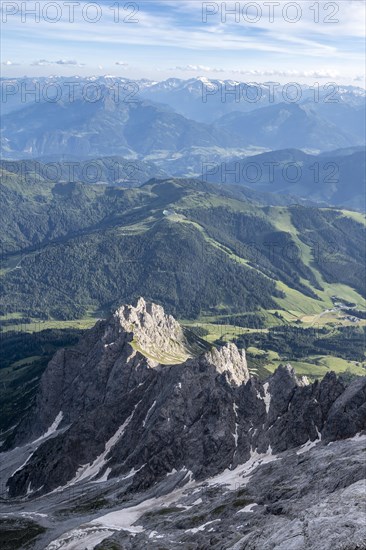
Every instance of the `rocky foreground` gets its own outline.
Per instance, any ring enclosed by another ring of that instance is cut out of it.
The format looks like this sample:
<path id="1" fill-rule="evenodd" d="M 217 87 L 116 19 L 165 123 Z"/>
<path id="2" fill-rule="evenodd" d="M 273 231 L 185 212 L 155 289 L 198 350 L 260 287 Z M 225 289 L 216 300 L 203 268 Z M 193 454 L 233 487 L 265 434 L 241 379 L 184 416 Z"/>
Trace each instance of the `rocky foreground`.
<path id="1" fill-rule="evenodd" d="M 353 550 L 366 548 L 364 460 L 366 419 L 366 378 L 358 378 L 347 384 L 331 372 L 320 382 L 310 384 L 304 379 L 299 380 L 290 366 L 282 366 L 264 382 L 249 373 L 244 351 L 232 344 L 212 349 L 180 325 L 159 306 L 140 299 L 136 307 L 123 306 L 108 320 L 98 322 L 74 348 L 59 351 L 47 366 L 33 410 L 3 446 L 0 458 L 3 489 L 0 507 L 0 548 L 11 550 L 26 544 L 35 549 L 174 549 L 178 547 L 190 549 L 326 549 Z"/>

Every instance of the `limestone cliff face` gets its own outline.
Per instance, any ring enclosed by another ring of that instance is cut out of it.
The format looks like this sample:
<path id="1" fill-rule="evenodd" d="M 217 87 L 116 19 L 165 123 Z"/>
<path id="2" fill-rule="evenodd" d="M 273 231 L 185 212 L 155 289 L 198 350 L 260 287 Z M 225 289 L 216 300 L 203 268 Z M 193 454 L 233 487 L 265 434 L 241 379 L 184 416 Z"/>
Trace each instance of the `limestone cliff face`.
<path id="1" fill-rule="evenodd" d="M 177 321 L 170 315 L 166 315 L 162 307 L 153 303 L 146 303 L 144 299 L 140 298 L 137 303 L 136 307 L 125 305 L 118 309 L 114 315 L 114 317 L 120 324 L 122 330 L 133 335 L 133 342 L 132 344 L 135 349 L 140 350 L 158 364 L 171 364 L 180 363 L 192 356 L 194 352 L 185 335 L 183 329 Z"/>
<path id="2" fill-rule="evenodd" d="M 248 381 L 250 376 L 247 364 L 245 352 L 244 350 L 240 350 L 233 344 L 230 343 L 219 349 L 214 348 L 205 354 L 205 358 L 209 364 L 213 365 L 218 373 L 226 373 L 230 382 L 238 386 Z"/>
<path id="3" fill-rule="evenodd" d="M 267 453 L 283 451 L 323 437 L 332 440 L 350 437 L 366 427 L 365 403 L 366 379 L 357 380 L 346 388 L 334 374 L 328 374 L 323 381 L 310 384 L 298 379 L 290 366 L 281 367 L 267 380 L 262 382 L 249 374 L 244 350 L 238 350 L 234 344 L 212 349 L 181 327 L 174 318 L 165 314 L 163 308 L 140 299 L 135 307 L 122 305 L 109 320 L 98 322 L 74 348 L 59 351 L 50 362 L 44 374 L 33 411 L 17 429 L 16 445 L 39 439 L 37 447 L 26 464 L 11 476 L 8 482 L 10 496 L 45 493 L 61 486 L 134 474 L 131 478 L 131 491 L 137 491 L 150 486 L 173 470 L 189 470 L 196 479 L 202 479 L 247 461 L 254 452 Z"/>

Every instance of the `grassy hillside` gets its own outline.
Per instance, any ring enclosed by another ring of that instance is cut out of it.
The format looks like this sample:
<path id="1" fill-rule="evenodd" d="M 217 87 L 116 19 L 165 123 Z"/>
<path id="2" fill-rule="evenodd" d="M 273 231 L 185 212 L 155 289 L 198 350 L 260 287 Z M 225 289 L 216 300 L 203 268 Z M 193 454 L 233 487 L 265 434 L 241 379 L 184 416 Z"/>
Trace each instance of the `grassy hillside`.
<path id="1" fill-rule="evenodd" d="M 364 256 L 364 225 L 361 218 L 352 218 L 340 211 L 307 207 L 268 207 L 234 196 L 232 192 L 191 180 L 152 181 L 139 188 L 129 189 L 71 183 L 54 183 L 27 175 L 27 181 L 7 171 L 3 176 L 1 188 L 5 210 L 0 283 L 3 297 L 0 313 L 3 321 L 16 314 L 30 319 L 30 323 L 36 319 L 61 321 L 83 319 L 98 312 L 108 312 L 119 304 L 136 300 L 140 295 L 163 304 L 170 312 L 181 318 L 196 319 L 214 315 L 269 312 L 286 318 L 308 322 L 332 308 L 335 297 L 363 309 L 361 268 Z"/>

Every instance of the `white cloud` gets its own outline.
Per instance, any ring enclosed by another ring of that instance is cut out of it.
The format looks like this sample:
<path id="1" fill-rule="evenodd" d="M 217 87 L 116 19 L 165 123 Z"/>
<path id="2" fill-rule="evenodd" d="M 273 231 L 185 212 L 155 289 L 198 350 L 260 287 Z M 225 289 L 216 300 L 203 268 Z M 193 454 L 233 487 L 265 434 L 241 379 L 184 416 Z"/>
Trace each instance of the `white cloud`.
<path id="1" fill-rule="evenodd" d="M 3 61 L 2 64 L 3 65 L 8 66 L 12 66 L 19 65 L 19 63 L 13 62 L 9 60 L 5 60 L 7 61 Z"/>
<path id="2" fill-rule="evenodd" d="M 175 47 L 188 49 L 245 51 L 252 50 L 263 52 L 289 54 L 289 46 L 293 55 L 320 57 L 324 55 L 342 54 L 342 37 L 359 37 L 365 34 L 363 19 L 364 8 L 359 1 L 355 6 L 346 2 L 340 4 L 339 23 L 333 25 L 320 22 L 316 24 L 312 19 L 314 13 L 308 7 L 308 1 L 298 0 L 302 7 L 303 16 L 297 24 L 291 24 L 280 17 L 272 24 L 265 15 L 254 25 L 242 21 L 235 23 L 228 18 L 226 23 L 221 22 L 220 17 L 206 24 L 202 21 L 202 7 L 200 2 L 190 2 L 190 17 L 185 25 L 181 25 L 178 11 L 164 11 L 158 16 L 141 9 L 138 16 L 138 24 L 125 24 L 122 33 L 119 25 L 113 22 L 112 14 L 104 10 L 102 19 L 92 26 L 93 43 L 116 44 Z M 55 26 L 43 21 L 36 25 L 32 19 L 27 20 L 27 30 L 30 36 L 34 34 L 36 41 L 52 39 L 68 42 L 72 30 L 74 41 L 91 44 L 91 24 L 80 18 L 80 7 L 76 12 L 75 20 L 72 24 L 63 17 Z M 7 29 L 17 31 L 25 27 L 15 19 L 11 19 L 7 25 Z M 323 9 L 321 15 L 323 19 L 329 14 Z"/>
<path id="3" fill-rule="evenodd" d="M 189 64 L 184 66 L 179 66 L 169 69 L 171 71 L 196 72 L 201 73 L 203 72 L 208 73 L 228 73 L 244 75 L 255 77 L 265 77 L 269 76 L 288 77 L 293 78 L 293 77 L 316 78 L 320 79 L 323 78 L 336 78 L 340 76 L 337 71 L 329 69 L 323 69 L 312 71 L 289 70 L 269 69 L 260 70 L 256 69 L 249 70 L 249 69 L 226 69 L 201 65 L 193 65 Z"/>
<path id="4" fill-rule="evenodd" d="M 55 60 L 55 64 L 62 65 L 80 65 L 74 60 L 67 60 L 61 59 L 56 61 Z"/>
<path id="5" fill-rule="evenodd" d="M 318 78 L 336 78 L 340 76 L 338 72 L 333 70 L 326 69 L 322 69 L 314 71 L 287 70 L 239 70 L 235 70 L 235 69 L 231 72 L 252 76 L 268 76 L 291 77 Z"/>
<path id="6" fill-rule="evenodd" d="M 78 61 L 73 60 L 61 59 L 53 61 L 48 60 L 44 59 L 40 59 L 40 60 L 35 61 L 30 65 L 35 66 L 58 65 L 68 65 L 80 67 L 85 65 L 77 62 Z"/>
<path id="7" fill-rule="evenodd" d="M 35 66 L 40 66 L 49 65 L 53 63 L 45 59 L 41 59 L 36 61 L 35 61 L 30 65 Z"/>
<path id="8" fill-rule="evenodd" d="M 174 70 L 187 72 L 224 72 L 224 69 L 219 68 L 215 68 L 202 65 L 193 65 L 189 64 L 185 66 L 178 66 L 171 69 L 169 70 Z"/>

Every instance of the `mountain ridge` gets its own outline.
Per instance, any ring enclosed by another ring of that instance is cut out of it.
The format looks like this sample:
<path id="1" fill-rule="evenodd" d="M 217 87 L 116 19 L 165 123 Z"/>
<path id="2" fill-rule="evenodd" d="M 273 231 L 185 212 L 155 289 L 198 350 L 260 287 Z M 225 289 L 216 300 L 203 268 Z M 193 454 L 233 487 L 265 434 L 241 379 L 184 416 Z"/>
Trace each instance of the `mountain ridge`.
<path id="1" fill-rule="evenodd" d="M 83 97 L 82 89 L 71 99 L 62 95 L 59 100 L 24 102 L 11 96 L 3 118 L 2 127 L 1 150 L 4 157 L 19 159 L 55 155 L 77 155 L 82 158 L 116 155 L 133 157 L 139 154 L 142 161 L 151 160 L 169 152 L 173 155 L 191 147 L 253 148 L 257 147 L 278 149 L 292 146 L 322 151 L 365 144 L 363 120 L 365 97 L 355 91 L 349 91 L 330 103 L 308 98 L 297 102 L 278 93 L 274 101 L 270 100 L 268 90 L 263 96 L 264 103 L 238 101 L 221 96 L 223 82 L 214 83 L 218 88 L 212 103 L 204 101 L 202 88 L 203 84 L 199 81 L 197 90 L 192 94 L 188 87 L 184 88 L 185 100 L 176 97 L 152 94 L 153 88 L 142 84 L 142 89 L 116 98 L 116 90 L 106 82 L 102 80 L 94 84 L 101 96 L 96 98 Z M 40 89 L 48 83 L 38 82 Z M 235 83 L 247 88 L 247 84 Z M 173 95 L 179 93 L 175 87 Z"/>
<path id="2" fill-rule="evenodd" d="M 129 189 L 76 183 L 56 184 L 37 180 L 25 182 L 15 174 L 1 182 L 5 208 L 2 253 L 3 316 L 19 311 L 30 317 L 69 319 L 81 318 L 89 310 L 102 309 L 109 312 L 121 303 L 135 300 L 141 295 L 166 307 L 171 314 L 192 320 L 202 313 L 236 312 L 294 308 L 279 300 L 291 299 L 294 291 L 303 303 L 301 307 L 310 313 L 331 307 L 330 297 L 339 293 L 337 289 L 332 293 L 327 285 L 342 283 L 359 292 L 363 292 L 358 259 L 363 257 L 363 218 L 337 210 L 313 208 L 293 205 L 271 207 L 262 205 L 263 195 L 256 199 L 256 193 L 216 186 L 192 179 L 152 180 L 139 188 Z M 30 294 L 25 291 L 30 286 L 39 290 Z M 357 303 L 363 298 L 354 295 Z"/>
<path id="3" fill-rule="evenodd" d="M 15 497 L 27 494 L 32 498 L 67 486 L 126 475 L 133 469 L 130 490 L 137 491 L 148 487 L 170 472 L 187 468 L 197 480 L 216 474 L 225 469 L 247 461 L 253 453 L 280 452 L 316 440 L 332 441 L 356 435 L 366 427 L 363 411 L 366 394 L 366 378 L 357 378 L 347 386 L 331 372 L 321 381 L 310 385 L 306 379 L 298 379 L 290 366 L 282 366 L 264 382 L 249 374 L 244 351 L 231 344 L 205 351 L 198 343 L 194 357 L 181 357 L 177 364 L 162 364 L 151 358 L 151 335 L 155 334 L 156 340 L 165 352 L 174 356 L 177 345 L 186 342 L 185 335 L 174 319 L 163 312 L 162 308 L 140 299 L 135 307 L 123 306 L 108 321 L 99 321 L 81 340 L 75 348 L 58 351 L 43 375 L 35 406 L 16 430 L 12 445 L 28 445 L 32 451 L 25 464 L 10 475 L 8 480 L 9 496 Z M 137 351 L 132 343 L 135 339 L 140 344 Z"/>

